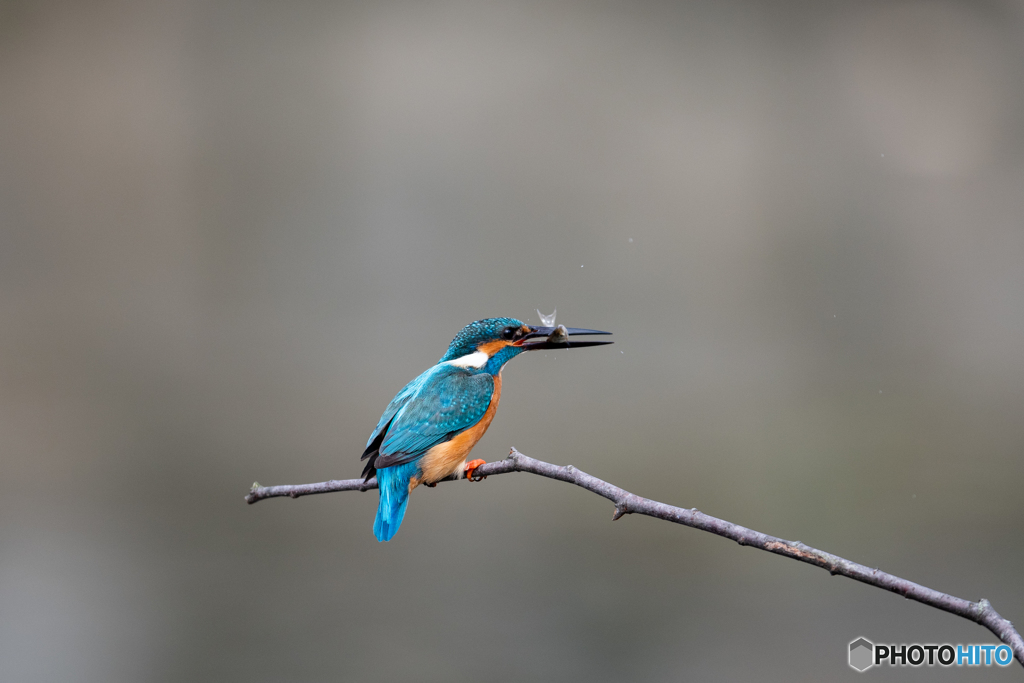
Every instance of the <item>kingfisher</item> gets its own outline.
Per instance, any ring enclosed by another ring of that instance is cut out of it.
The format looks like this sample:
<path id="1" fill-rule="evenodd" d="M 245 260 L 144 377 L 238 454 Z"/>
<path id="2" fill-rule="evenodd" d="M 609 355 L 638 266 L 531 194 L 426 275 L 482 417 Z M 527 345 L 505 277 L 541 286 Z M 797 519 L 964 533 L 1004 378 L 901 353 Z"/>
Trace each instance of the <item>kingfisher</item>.
<path id="1" fill-rule="evenodd" d="M 558 327 L 535 327 L 513 318 L 491 318 L 470 323 L 458 333 L 438 362 L 404 387 L 390 402 L 369 439 L 361 460 L 368 460 L 363 471 L 364 481 L 377 476 L 380 499 L 373 532 L 380 542 L 391 540 L 404 519 L 410 492 L 420 484 L 431 486 L 451 476 L 472 478 L 476 468 L 486 463 L 480 458 L 467 463 L 467 456 L 492 423 L 500 399 L 502 382 L 501 372 L 504 364 L 524 351 L 587 347 L 613 343 L 609 341 L 569 341 L 568 335 L 602 335 L 611 333 L 595 330 Z"/>

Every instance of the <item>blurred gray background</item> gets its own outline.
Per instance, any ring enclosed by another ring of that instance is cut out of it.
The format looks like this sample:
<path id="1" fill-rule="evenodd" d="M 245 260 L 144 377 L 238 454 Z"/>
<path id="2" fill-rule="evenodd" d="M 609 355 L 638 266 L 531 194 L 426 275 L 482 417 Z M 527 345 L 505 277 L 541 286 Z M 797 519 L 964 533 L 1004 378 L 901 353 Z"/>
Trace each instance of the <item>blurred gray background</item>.
<path id="1" fill-rule="evenodd" d="M 988 598 L 1008 618 L 1024 624 L 1024 42 L 1024 4 L 1017 2 L 241 2 L 0 2 L 0 679 L 7 681 L 816 681 L 857 679 L 845 660 L 849 641 L 994 643 L 984 628 L 843 578 L 669 523 L 630 516 L 613 524 L 608 502 L 565 485 L 522 474 L 417 490 L 397 539 L 380 545 L 371 534 L 376 492 L 243 504 L 248 485 L 357 477 L 364 442 L 393 393 L 440 357 L 459 328 L 480 317 L 515 316 L 531 322 L 557 306 L 559 323 L 614 331 L 614 347 L 522 357 L 506 367 L 502 409 L 474 456 L 500 460 L 512 445 L 535 457 L 577 467 L 639 493 L 812 545 L 969 599 Z M 872 670 L 875 680 L 1020 679 L 1019 665 L 1006 669 Z"/>

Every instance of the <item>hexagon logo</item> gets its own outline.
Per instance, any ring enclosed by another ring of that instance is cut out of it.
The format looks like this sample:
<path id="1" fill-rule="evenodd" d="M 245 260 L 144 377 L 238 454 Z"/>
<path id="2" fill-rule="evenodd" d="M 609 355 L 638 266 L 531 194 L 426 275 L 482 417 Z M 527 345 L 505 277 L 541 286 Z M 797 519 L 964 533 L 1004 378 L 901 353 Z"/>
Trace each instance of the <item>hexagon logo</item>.
<path id="1" fill-rule="evenodd" d="M 861 637 L 849 643 L 849 665 L 857 671 L 862 672 L 873 666 L 873 656 L 874 644 L 862 637 Z"/>

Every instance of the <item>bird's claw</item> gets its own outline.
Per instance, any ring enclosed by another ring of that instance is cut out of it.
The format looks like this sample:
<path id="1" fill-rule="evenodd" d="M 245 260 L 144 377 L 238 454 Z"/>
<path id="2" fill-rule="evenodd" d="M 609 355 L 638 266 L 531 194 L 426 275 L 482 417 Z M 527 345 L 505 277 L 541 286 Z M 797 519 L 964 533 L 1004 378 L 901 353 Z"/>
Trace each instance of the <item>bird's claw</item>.
<path id="1" fill-rule="evenodd" d="M 465 477 L 471 481 L 478 482 L 484 480 L 487 476 L 479 476 L 475 475 L 476 469 L 486 463 L 486 461 L 482 459 L 475 459 L 466 464 L 465 469 Z"/>

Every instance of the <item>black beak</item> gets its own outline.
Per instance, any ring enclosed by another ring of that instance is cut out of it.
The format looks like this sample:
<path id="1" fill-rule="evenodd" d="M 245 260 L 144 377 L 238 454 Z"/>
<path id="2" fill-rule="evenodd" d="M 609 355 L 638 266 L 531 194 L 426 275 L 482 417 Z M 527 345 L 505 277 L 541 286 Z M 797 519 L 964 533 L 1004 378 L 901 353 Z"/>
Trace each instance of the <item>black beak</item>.
<path id="1" fill-rule="evenodd" d="M 611 332 L 577 328 L 567 328 L 560 325 L 555 327 L 531 327 L 531 332 L 525 335 L 517 345 L 521 346 L 527 350 L 579 348 L 611 344 L 613 341 L 570 341 L 567 336 L 576 335 L 607 335 Z"/>

